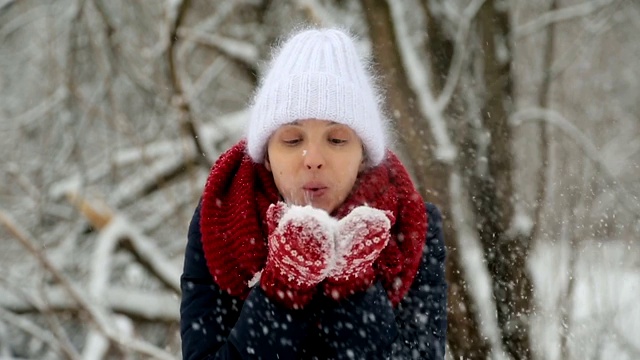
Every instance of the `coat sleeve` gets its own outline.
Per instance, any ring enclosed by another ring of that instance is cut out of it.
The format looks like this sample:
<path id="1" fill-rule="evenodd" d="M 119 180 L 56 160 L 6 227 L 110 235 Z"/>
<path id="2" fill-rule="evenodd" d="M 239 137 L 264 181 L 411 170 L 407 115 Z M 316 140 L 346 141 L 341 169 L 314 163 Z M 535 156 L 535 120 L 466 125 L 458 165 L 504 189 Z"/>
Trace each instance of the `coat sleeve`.
<path id="1" fill-rule="evenodd" d="M 198 206 L 190 224 L 181 284 L 182 294 L 180 310 L 180 324 L 183 360 L 206 359 L 269 359 L 277 356 L 281 359 L 292 359 L 296 358 L 309 326 L 307 310 L 290 310 L 270 301 L 259 286 L 252 289 L 245 301 L 234 297 L 221 290 L 214 281 L 208 270 L 201 241 L 200 224 L 200 207 Z"/>
<path id="2" fill-rule="evenodd" d="M 399 335 L 393 346 L 393 359 L 430 359 L 439 360 L 444 359 L 446 339 L 447 317 L 447 285 L 445 279 L 445 257 L 446 253 L 442 228 L 442 217 L 440 211 L 432 204 L 427 204 L 428 219 L 429 223 L 427 237 L 419 270 L 408 293 L 398 306 L 396 310 L 396 319 L 399 331 Z"/>

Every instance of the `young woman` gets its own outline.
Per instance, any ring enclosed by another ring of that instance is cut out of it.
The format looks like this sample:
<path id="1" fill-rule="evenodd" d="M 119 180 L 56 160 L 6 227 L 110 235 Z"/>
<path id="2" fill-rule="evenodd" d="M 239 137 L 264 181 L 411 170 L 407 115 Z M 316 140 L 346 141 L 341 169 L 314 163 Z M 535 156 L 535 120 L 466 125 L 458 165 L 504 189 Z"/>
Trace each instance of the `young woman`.
<path id="1" fill-rule="evenodd" d="M 181 332 L 184 359 L 444 359 L 446 331 L 446 285 L 444 277 L 445 250 L 442 236 L 440 212 L 432 205 L 424 203 L 399 159 L 388 149 L 387 123 L 381 110 L 381 100 L 350 36 L 340 30 L 324 29 L 298 32 L 281 46 L 253 100 L 246 138 L 224 153 L 213 166 L 189 230 L 182 281 Z"/>

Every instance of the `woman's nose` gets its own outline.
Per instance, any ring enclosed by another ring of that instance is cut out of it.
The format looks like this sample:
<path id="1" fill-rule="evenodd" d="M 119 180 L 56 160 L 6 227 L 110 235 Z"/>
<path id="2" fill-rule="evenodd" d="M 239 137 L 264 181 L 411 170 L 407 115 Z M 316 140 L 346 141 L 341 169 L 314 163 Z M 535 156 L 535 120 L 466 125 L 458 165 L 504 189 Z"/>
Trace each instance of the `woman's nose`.
<path id="1" fill-rule="evenodd" d="M 316 169 L 321 169 L 325 162 L 325 160 L 321 150 L 317 147 L 311 146 L 303 151 L 303 158 L 304 164 L 309 170 Z"/>

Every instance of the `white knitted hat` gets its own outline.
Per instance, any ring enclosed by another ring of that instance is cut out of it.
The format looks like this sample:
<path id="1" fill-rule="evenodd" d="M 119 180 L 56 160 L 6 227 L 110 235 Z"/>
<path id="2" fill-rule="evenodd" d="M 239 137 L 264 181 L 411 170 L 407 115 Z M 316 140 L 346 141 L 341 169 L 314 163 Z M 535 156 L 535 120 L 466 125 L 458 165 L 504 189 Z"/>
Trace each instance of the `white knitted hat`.
<path id="1" fill-rule="evenodd" d="M 264 161 L 266 145 L 271 135 L 282 125 L 303 119 L 316 119 L 329 120 L 349 126 L 362 140 L 370 166 L 378 165 L 384 158 L 387 144 L 386 122 L 379 103 L 379 97 L 361 59 L 357 53 L 353 39 L 344 32 L 334 29 L 314 30 L 301 31 L 285 42 L 273 60 L 270 68 L 257 91 L 253 102 L 247 134 L 247 145 L 248 153 L 254 162 L 260 163 Z"/>

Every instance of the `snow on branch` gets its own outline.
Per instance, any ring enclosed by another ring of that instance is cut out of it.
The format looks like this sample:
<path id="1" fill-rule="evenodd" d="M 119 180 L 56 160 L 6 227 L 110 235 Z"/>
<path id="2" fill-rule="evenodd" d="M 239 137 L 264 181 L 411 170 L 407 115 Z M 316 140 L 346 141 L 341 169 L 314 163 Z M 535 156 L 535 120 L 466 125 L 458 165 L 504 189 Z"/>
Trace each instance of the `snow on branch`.
<path id="1" fill-rule="evenodd" d="M 517 39 L 531 35 L 543 29 L 553 23 L 561 22 L 583 17 L 593 13 L 613 3 L 616 0 L 594 0 L 576 5 L 575 5 L 552 11 L 547 12 L 536 19 L 530 21 L 523 25 L 516 27 L 514 34 L 514 38 Z"/>
<path id="2" fill-rule="evenodd" d="M 429 123 L 435 140 L 437 144 L 435 154 L 437 159 L 446 163 L 450 164 L 454 162 L 457 156 L 457 149 L 450 139 L 443 114 L 432 94 L 429 85 L 427 81 L 428 77 L 422 61 L 412 45 L 409 41 L 410 37 L 408 31 L 405 19 L 402 18 L 406 12 L 402 1 L 388 1 L 398 44 L 404 66 L 407 72 L 409 83 L 418 100 L 419 108 Z"/>
<path id="3" fill-rule="evenodd" d="M 69 192 L 77 192 L 83 184 L 92 184 L 109 175 L 115 166 L 123 167 L 139 163 L 152 163 L 151 170 L 146 169 L 141 175 L 132 176 L 131 180 L 124 180 L 110 197 L 116 207 L 123 207 L 137 199 L 140 195 L 158 187 L 160 183 L 168 180 L 182 172 L 187 163 L 196 162 L 196 147 L 179 139 L 172 141 L 159 141 L 141 146 L 119 150 L 114 156 L 112 161 L 94 161 L 95 165 L 87 170 L 70 176 L 55 183 L 50 187 L 49 194 L 55 199 L 68 196 Z M 211 132 L 207 132 L 203 142 L 210 143 Z"/>
<path id="4" fill-rule="evenodd" d="M 80 359 L 80 357 L 76 350 L 70 347 L 66 346 L 57 339 L 47 330 L 42 328 L 25 317 L 19 316 L 13 313 L 0 303 L 0 321 L 8 324 L 24 332 L 29 334 L 49 346 L 51 350 L 60 355 L 66 355 L 67 358 L 74 359 Z"/>
<path id="5" fill-rule="evenodd" d="M 231 58 L 239 61 L 244 64 L 249 68 L 253 68 L 259 59 L 259 52 L 256 46 L 252 43 L 214 34 L 207 33 L 196 29 L 180 28 L 178 30 L 178 35 L 186 40 L 213 47 L 220 51 Z"/>
<path id="6" fill-rule="evenodd" d="M 160 281 L 171 289 L 177 294 L 181 293 L 179 281 L 181 270 L 172 265 L 173 263 L 162 253 L 153 240 L 145 236 L 142 232 L 123 217 L 119 216 L 114 219 L 112 226 L 119 226 L 124 236 L 122 240 L 137 258 L 139 262 L 157 276 Z"/>
<path id="7" fill-rule="evenodd" d="M 469 196 L 466 192 L 461 175 L 457 170 L 453 170 L 449 181 L 451 212 L 451 220 L 457 229 L 454 241 L 459 252 L 461 266 L 464 270 L 464 275 L 477 307 L 478 320 L 481 327 L 481 333 L 485 334 L 492 348 L 499 353 L 504 353 L 500 338 L 500 332 L 495 311 L 496 303 L 491 291 L 492 280 L 485 263 L 482 247 L 473 226 L 473 214 L 469 211 Z"/>
<path id="8" fill-rule="evenodd" d="M 12 34 L 16 31 L 25 26 L 48 16 L 60 16 L 60 13 L 52 13 L 51 7 L 47 5 L 40 5 L 42 6 L 33 7 L 21 14 L 14 17 L 9 21 L 0 26 L 0 39 L 4 39 Z M 12 2 L 8 0 L 7 4 L 2 4 L 0 1 L 0 5 L 6 6 Z"/>
<path id="9" fill-rule="evenodd" d="M 88 314 L 90 319 L 101 333 L 106 336 L 109 340 L 118 344 L 124 347 L 145 355 L 161 359 L 173 359 L 172 355 L 166 351 L 146 342 L 130 337 L 121 337 L 118 329 L 108 316 L 107 310 L 99 306 L 74 284 L 68 278 L 36 245 L 31 236 L 23 229 L 4 211 L 0 210 L 0 223 L 6 227 L 16 240 L 30 252 L 36 259 L 40 265 L 44 268 L 59 282 L 66 292 L 83 311 Z"/>
<path id="10" fill-rule="evenodd" d="M 114 313 L 121 314 L 134 319 L 141 319 L 147 321 L 158 321 L 172 323 L 179 320 L 179 302 L 175 294 L 163 291 L 140 289 L 115 285 L 111 285 L 104 292 L 102 302 L 105 307 Z M 82 310 L 68 295 L 66 290 L 59 286 L 49 286 L 42 289 L 32 289 L 23 288 L 20 295 L 10 291 L 4 287 L 0 287 L 0 308 L 17 314 L 30 313 L 41 313 L 47 310 L 53 312 L 78 312 Z M 84 288 L 79 284 L 75 284 L 79 288 Z"/>
<path id="11" fill-rule="evenodd" d="M 223 57 L 216 57 L 206 69 L 201 74 L 194 83 L 189 85 L 190 86 L 185 86 L 185 90 L 186 96 L 193 105 L 198 104 L 198 102 L 194 100 L 206 89 L 208 85 L 222 73 L 225 69 L 229 61 Z"/>
<path id="12" fill-rule="evenodd" d="M 250 113 L 249 108 L 244 107 L 244 109 L 221 116 L 214 122 L 203 124 L 200 128 L 201 135 L 206 139 L 207 143 L 212 145 L 219 144 L 232 138 L 240 138 L 245 131 L 249 118 Z M 216 158 L 221 153 L 220 149 L 212 149 L 210 151 L 216 154 Z"/>
<path id="13" fill-rule="evenodd" d="M 640 214 L 640 206 L 638 202 L 638 196 L 633 194 L 624 187 L 620 181 L 618 181 L 608 168 L 605 161 L 603 161 L 598 150 L 588 137 L 561 114 L 554 110 L 534 107 L 522 109 L 511 115 L 510 122 L 512 126 L 518 126 L 526 122 L 537 122 L 542 121 L 561 130 L 564 134 L 570 138 L 584 151 L 585 155 L 595 163 L 597 167 L 605 177 L 609 184 L 617 188 L 619 191 L 615 193 L 620 201 L 631 213 Z"/>
<path id="14" fill-rule="evenodd" d="M 117 208 L 122 208 L 134 202 L 141 197 L 157 189 L 179 175 L 184 173 L 184 169 L 188 163 L 194 162 L 196 157 L 195 149 L 190 146 L 185 148 L 183 147 L 184 153 L 175 155 L 171 157 L 165 157 L 153 162 L 144 172 L 134 174 L 122 182 L 114 192 L 110 196 L 112 204 Z"/>
<path id="15" fill-rule="evenodd" d="M 110 253 L 118 242 L 126 246 L 141 263 L 165 285 L 176 293 L 180 293 L 180 287 L 179 282 L 180 272 L 155 244 L 153 240 L 144 235 L 139 229 L 122 215 L 117 213 L 103 204 L 96 201 L 92 202 L 72 191 L 67 197 L 89 221 L 94 227 L 101 231 L 96 249 L 93 272 L 95 275 L 96 291 L 100 290 L 101 285 L 106 281 L 104 277 L 108 277 L 108 261 Z"/>
<path id="16" fill-rule="evenodd" d="M 58 105 L 63 103 L 67 99 L 69 92 L 65 86 L 61 86 L 52 94 L 41 102 L 23 113 L 16 116 L 11 122 L 25 126 L 28 126 L 32 124 L 52 110 Z"/>
<path id="17" fill-rule="evenodd" d="M 116 26 L 117 22 L 109 12 L 104 0 L 93 0 L 96 10 L 105 26 L 103 30 L 105 32 L 104 37 L 106 41 L 104 48 L 107 52 L 107 59 L 112 69 L 120 69 L 128 79 L 138 88 L 148 95 L 155 95 L 156 93 L 154 89 L 155 85 L 152 79 L 148 78 L 134 67 L 132 62 L 127 58 L 126 47 L 121 46 L 119 42 L 126 39 L 121 30 Z"/>
<path id="18" fill-rule="evenodd" d="M 167 140 L 165 141 L 155 141 L 149 144 L 145 144 L 129 148 L 116 149 L 117 150 L 113 158 L 113 164 L 109 164 L 109 167 L 114 166 L 125 166 L 156 159 L 175 154 L 182 150 L 185 146 L 175 141 Z"/>

